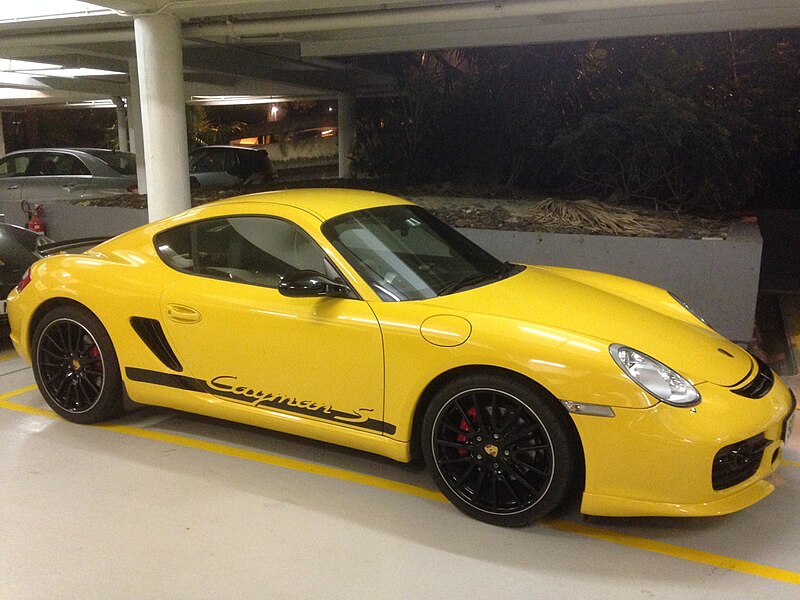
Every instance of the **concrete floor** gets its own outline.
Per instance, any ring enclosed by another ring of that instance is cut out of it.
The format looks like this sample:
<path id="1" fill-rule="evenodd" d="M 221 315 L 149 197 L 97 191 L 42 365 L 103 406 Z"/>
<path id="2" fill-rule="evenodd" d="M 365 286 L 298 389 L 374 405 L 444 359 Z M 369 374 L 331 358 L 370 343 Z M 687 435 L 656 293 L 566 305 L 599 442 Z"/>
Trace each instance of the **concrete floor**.
<path id="1" fill-rule="evenodd" d="M 437 498 L 428 475 L 421 467 L 402 465 L 381 458 L 266 431 L 166 410 L 144 408 L 109 426 L 78 426 L 55 417 L 36 390 L 31 370 L 5 345 L 0 352 L 0 597 L 4 600 L 39 598 L 231 599 L 302 598 L 512 598 L 541 599 L 714 598 L 800 598 L 800 522 L 796 517 L 800 499 L 800 425 L 796 428 L 776 477 L 777 491 L 756 506 L 727 517 L 699 519 L 584 519 L 573 509 L 552 522 L 518 530 L 496 528 L 471 520 Z"/>

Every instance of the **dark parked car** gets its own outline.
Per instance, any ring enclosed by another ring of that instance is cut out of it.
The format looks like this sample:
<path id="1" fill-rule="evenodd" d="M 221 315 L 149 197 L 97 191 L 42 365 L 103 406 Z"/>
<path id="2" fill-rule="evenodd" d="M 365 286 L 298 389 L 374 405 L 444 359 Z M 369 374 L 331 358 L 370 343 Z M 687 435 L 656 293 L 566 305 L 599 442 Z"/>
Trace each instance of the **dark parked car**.
<path id="1" fill-rule="evenodd" d="M 103 149 L 81 148 L 44 148 L 22 150 L 9 153 L 0 160 L 0 200 L 40 202 L 51 200 L 97 198 L 134 192 L 137 184 L 135 154 Z"/>
<path id="2" fill-rule="evenodd" d="M 267 183 L 275 179 L 275 173 L 266 150 L 246 147 L 217 145 L 219 146 L 207 146 L 193 150 L 190 154 L 189 161 L 190 180 L 193 187 L 247 185 Z"/>
<path id="3" fill-rule="evenodd" d="M 19 282 L 26 269 L 43 256 L 38 252 L 39 248 L 47 244 L 52 243 L 51 239 L 15 225 L 0 222 L 0 334 L 4 335 L 8 334 L 8 318 L 6 312 L 6 298 L 11 291 Z"/>

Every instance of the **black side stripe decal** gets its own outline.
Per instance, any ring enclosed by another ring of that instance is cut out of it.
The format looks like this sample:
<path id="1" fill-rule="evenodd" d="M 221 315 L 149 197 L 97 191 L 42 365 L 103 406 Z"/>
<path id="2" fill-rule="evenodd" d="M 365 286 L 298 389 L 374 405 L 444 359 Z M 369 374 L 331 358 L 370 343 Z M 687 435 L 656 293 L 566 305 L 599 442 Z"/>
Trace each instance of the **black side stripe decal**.
<path id="1" fill-rule="evenodd" d="M 339 411 L 331 407 L 319 407 L 307 402 L 298 402 L 293 398 L 270 394 L 260 397 L 246 397 L 240 394 L 212 387 L 205 381 L 181 375 L 130 367 L 125 368 L 126 377 L 132 381 L 209 394 L 242 402 L 246 402 L 255 407 L 295 413 L 330 421 L 342 425 L 346 425 L 392 435 L 396 432 L 396 426 L 379 420 L 368 418 L 355 422 L 353 413 Z"/>

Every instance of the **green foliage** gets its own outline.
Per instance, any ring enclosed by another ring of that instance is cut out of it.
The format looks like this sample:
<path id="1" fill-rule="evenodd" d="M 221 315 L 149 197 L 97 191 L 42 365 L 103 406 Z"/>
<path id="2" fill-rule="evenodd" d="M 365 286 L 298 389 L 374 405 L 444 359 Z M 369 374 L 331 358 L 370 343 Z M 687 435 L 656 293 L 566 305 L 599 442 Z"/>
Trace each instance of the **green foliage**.
<path id="1" fill-rule="evenodd" d="M 644 38 L 416 54 L 390 57 L 402 94 L 400 98 L 363 101 L 358 156 L 363 171 L 414 181 L 466 181 L 507 184 L 547 193 L 579 192 L 625 200 L 642 201 L 705 212 L 733 209 L 751 201 L 765 185 L 764 173 L 777 164 L 796 164 L 800 142 L 800 30 L 775 31 Z"/>
<path id="2" fill-rule="evenodd" d="M 617 195 L 624 199 L 638 199 L 664 203 L 674 207 L 688 204 L 697 209 L 717 209 L 741 202 L 741 198 L 731 196 L 731 191 L 725 185 L 725 177 L 720 177 L 732 163 L 733 151 L 728 131 L 717 124 L 705 110 L 691 99 L 678 97 L 664 90 L 640 86 L 626 89 L 624 95 L 602 112 L 587 113 L 575 127 L 561 128 L 550 147 L 561 159 L 561 169 L 570 189 L 604 196 Z"/>
<path id="3" fill-rule="evenodd" d="M 189 150 L 208 145 L 221 144 L 228 144 L 230 140 L 240 137 L 246 129 L 246 124 L 240 121 L 229 121 L 220 119 L 217 115 L 213 114 L 204 106 L 191 105 L 186 107 L 187 133 Z"/>

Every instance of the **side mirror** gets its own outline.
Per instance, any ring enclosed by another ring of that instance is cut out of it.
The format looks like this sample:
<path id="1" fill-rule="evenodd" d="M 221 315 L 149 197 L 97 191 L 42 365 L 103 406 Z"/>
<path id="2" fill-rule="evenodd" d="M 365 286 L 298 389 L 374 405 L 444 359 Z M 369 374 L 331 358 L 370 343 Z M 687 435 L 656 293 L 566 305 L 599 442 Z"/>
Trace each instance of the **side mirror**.
<path id="1" fill-rule="evenodd" d="M 278 288 L 281 294 L 288 297 L 330 297 L 347 298 L 352 297 L 348 287 L 332 280 L 320 273 L 312 270 L 301 270 L 284 277 L 281 281 Z"/>

